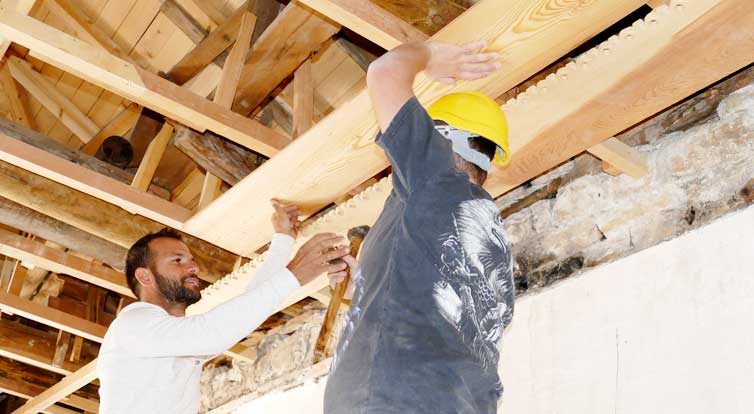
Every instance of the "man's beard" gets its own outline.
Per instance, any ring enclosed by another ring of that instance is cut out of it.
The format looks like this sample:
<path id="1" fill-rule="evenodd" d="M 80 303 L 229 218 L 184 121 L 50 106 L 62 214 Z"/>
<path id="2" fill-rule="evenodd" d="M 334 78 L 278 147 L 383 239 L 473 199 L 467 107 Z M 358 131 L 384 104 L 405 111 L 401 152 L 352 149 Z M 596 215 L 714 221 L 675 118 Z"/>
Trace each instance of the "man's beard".
<path id="1" fill-rule="evenodd" d="M 162 276 L 153 269 L 151 269 L 156 281 L 158 289 L 168 302 L 172 304 L 184 304 L 187 306 L 191 305 L 197 302 L 201 299 L 201 294 L 190 289 L 184 286 L 183 283 L 185 279 L 192 276 L 183 277 L 180 281 L 175 281 Z"/>

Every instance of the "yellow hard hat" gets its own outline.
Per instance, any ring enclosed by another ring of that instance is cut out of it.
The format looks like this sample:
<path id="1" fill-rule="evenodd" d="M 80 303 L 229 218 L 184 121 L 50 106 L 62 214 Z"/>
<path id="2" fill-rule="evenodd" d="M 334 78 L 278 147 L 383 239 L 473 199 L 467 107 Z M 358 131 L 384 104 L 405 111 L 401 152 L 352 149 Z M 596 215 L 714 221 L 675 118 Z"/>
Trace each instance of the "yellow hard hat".
<path id="1" fill-rule="evenodd" d="M 501 166 L 507 165 L 510 160 L 510 153 L 508 139 L 508 128 L 505 115 L 500 107 L 494 100 L 479 92 L 470 91 L 449 94 L 442 97 L 429 106 L 428 113 L 432 119 L 443 121 L 455 128 L 476 134 L 495 143 L 499 149 L 492 161 Z"/>

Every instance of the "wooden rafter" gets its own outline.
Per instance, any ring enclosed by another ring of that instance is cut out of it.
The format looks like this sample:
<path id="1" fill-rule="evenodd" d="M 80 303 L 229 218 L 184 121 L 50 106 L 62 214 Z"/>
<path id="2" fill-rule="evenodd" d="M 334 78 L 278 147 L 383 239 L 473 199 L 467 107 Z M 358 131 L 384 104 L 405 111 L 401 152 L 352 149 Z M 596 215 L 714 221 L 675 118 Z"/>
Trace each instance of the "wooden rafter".
<path id="1" fill-rule="evenodd" d="M 272 231 L 268 218 L 272 212 L 265 200 L 276 197 L 297 202 L 309 215 L 381 171 L 388 165 L 383 153 L 373 142 L 377 126 L 367 91 L 363 90 L 346 104 L 337 109 L 272 159 L 221 197 L 209 208 L 198 213 L 187 222 L 184 228 L 238 254 L 247 254 L 266 244 Z M 420 75 L 415 85 L 416 94 L 424 104 L 451 91 L 474 89 L 496 96 L 520 83 L 588 38 L 591 33 L 604 29 L 642 4 L 641 0 L 624 0 L 607 3 L 595 2 L 578 6 L 566 6 L 543 17 L 535 11 L 549 3 L 545 0 L 539 0 L 534 4 L 528 0 L 506 1 L 503 8 L 500 0 L 482 0 L 434 36 L 434 39 L 454 43 L 461 43 L 478 39 L 479 32 L 469 28 L 490 27 L 485 33 L 491 49 L 501 52 L 506 66 L 489 78 L 471 82 L 461 82 L 453 87 L 437 84 Z M 232 213 L 243 206 L 245 212 L 254 212 L 240 216 Z M 253 237 L 238 237 L 236 232 L 243 230 L 246 236 L 253 229 Z M 237 218 L 231 225 L 226 219 L 230 214 Z M 250 202 L 249 194 L 254 194 L 254 201 Z"/>
<path id="2" fill-rule="evenodd" d="M 118 293 L 126 296 L 135 297 L 129 288 L 124 274 L 104 266 L 95 264 L 72 254 L 67 253 L 59 249 L 52 248 L 38 241 L 24 237 L 0 228 L 0 253 L 53 272 L 65 274 Z"/>
<path id="3" fill-rule="evenodd" d="M 159 132 L 152 140 L 148 146 L 146 151 L 132 182 L 131 186 L 145 192 L 149 188 L 160 161 L 172 137 L 174 129 L 170 122 L 165 122 Z"/>
<path id="4" fill-rule="evenodd" d="M 385 49 L 389 50 L 401 44 L 425 40 L 428 36 L 401 19 L 368 0 L 299 0 L 304 4 L 366 38 Z"/>
<path id="5" fill-rule="evenodd" d="M 26 102 L 22 98 L 17 84 L 11 75 L 6 64 L 6 66 L 0 69 L 0 86 L 8 99 L 10 108 L 10 114 L 13 121 L 32 129 L 32 122 L 33 120 Z"/>
<path id="6" fill-rule="evenodd" d="M 635 178 L 639 178 L 647 174 L 649 170 L 646 162 L 638 151 L 632 147 L 615 138 L 610 138 L 588 149 L 589 153 L 601 159 L 605 163 L 623 173 Z"/>
<path id="7" fill-rule="evenodd" d="M 37 0 L 2 0 L 2 5 L 11 5 L 15 4 L 15 11 L 21 14 L 29 14 Z M 10 46 L 11 40 L 0 37 L 0 59 L 2 59 Z"/>
<path id="8" fill-rule="evenodd" d="M 111 136 L 123 136 L 134 127 L 142 111 L 142 107 L 136 103 L 132 103 L 125 108 L 106 125 L 87 143 L 80 149 L 84 154 L 95 155 L 98 149 L 107 138 Z"/>
<path id="9" fill-rule="evenodd" d="M 27 401 L 24 405 L 13 412 L 13 414 L 35 414 L 40 411 L 44 410 L 85 385 L 96 379 L 96 360 L 93 360 L 77 371 L 65 377 L 58 383 L 42 393 Z"/>
<path id="10" fill-rule="evenodd" d="M 296 71 L 294 75 L 293 86 L 294 92 L 292 136 L 294 139 L 310 129 L 314 122 L 314 83 L 312 75 L 312 66 L 311 59 L 306 59 Z"/>
<path id="11" fill-rule="evenodd" d="M 294 1 L 288 4 L 256 42 L 249 54 L 242 72 L 238 90 L 233 105 L 234 111 L 249 114 L 286 78 L 305 60 L 341 28 Z"/>
<path id="12" fill-rule="evenodd" d="M 238 143 L 268 156 L 275 154 L 289 143 L 289 138 L 239 114 L 233 112 L 192 93 L 172 83 L 119 58 L 88 47 L 81 41 L 34 19 L 0 8 L 0 34 L 29 49 L 36 58 L 67 71 L 81 78 L 150 108 L 168 117 L 200 131 L 211 130 Z"/>

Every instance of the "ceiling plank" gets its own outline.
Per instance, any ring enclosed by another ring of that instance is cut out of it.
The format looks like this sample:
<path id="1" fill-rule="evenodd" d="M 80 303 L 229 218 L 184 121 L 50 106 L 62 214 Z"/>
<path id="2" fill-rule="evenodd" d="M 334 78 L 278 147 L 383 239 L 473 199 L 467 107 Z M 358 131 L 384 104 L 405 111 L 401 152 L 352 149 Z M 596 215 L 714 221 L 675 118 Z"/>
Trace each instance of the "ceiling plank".
<path id="1" fill-rule="evenodd" d="M 23 125 L 28 128 L 32 128 L 33 119 L 26 103 L 22 98 L 17 83 L 10 74 L 7 65 L 0 70 L 0 86 L 8 99 L 10 110 L 10 115 L 13 121 Z"/>
<path id="2" fill-rule="evenodd" d="M 46 77 L 32 69 L 31 65 L 14 56 L 8 59 L 7 66 L 14 79 L 20 84 L 52 114 L 83 142 L 88 142 L 99 132 L 99 127 L 84 113 L 49 81 Z"/>
<path id="3" fill-rule="evenodd" d="M 367 90 L 363 88 L 359 93 L 326 117 L 271 160 L 224 194 L 208 208 L 198 213 L 184 224 L 186 230 L 241 255 L 257 250 L 268 242 L 272 229 L 268 219 L 273 210 L 266 201 L 271 198 L 290 200 L 300 206 L 305 214 L 311 214 L 386 168 L 388 164 L 383 152 L 373 141 L 378 129 Z M 464 82 L 451 86 L 435 83 L 420 74 L 415 85 L 417 96 L 425 104 L 446 93 L 462 90 L 479 90 L 491 96 L 496 96 L 527 79 L 596 33 L 611 25 L 643 4 L 642 0 L 626 0 L 564 5 L 543 15 L 536 13 L 542 8 L 550 7 L 552 3 L 546 0 L 528 1 L 482 0 L 434 36 L 435 40 L 453 43 L 462 43 L 479 39 L 478 27 L 490 27 L 484 34 L 491 50 L 501 52 L 506 65 L 487 79 Z M 226 217 L 237 217 L 230 223 Z M 240 208 L 245 214 L 239 215 Z"/>
<path id="4" fill-rule="evenodd" d="M 242 72 L 238 90 L 233 105 L 233 110 L 240 113 L 249 114 L 285 79 L 291 75 L 299 65 L 322 46 L 324 42 L 337 33 L 340 27 L 292 0 L 258 39 L 249 54 Z"/>
<path id="5" fill-rule="evenodd" d="M 199 131 L 211 130 L 240 144 L 268 156 L 272 156 L 289 143 L 289 138 L 248 118 L 224 108 L 124 60 L 89 47 L 83 42 L 30 17 L 0 9 L 0 34 L 29 49 L 34 57 L 67 71 L 81 78 L 145 106 Z"/>
<path id="6" fill-rule="evenodd" d="M 131 214 L 121 208 L 98 199 L 4 162 L 0 162 L 0 196 L 53 218 L 69 224 L 105 240 L 123 247 L 128 248 L 140 238 L 148 233 L 159 231 L 164 225 L 140 216 Z M 200 278 L 212 282 L 231 270 L 236 256 L 193 237 L 184 235 L 183 240 L 190 247 L 201 270 Z"/>
<path id="7" fill-rule="evenodd" d="M 512 162 L 506 169 L 496 168 L 484 185 L 495 197 L 655 114 L 754 61 L 754 11 L 747 0 L 699 0 L 691 2 L 678 2 L 672 7 L 660 7 L 649 14 L 641 24 L 637 24 L 580 57 L 550 77 L 503 106 L 508 118 L 510 130 L 518 132 L 511 137 Z"/>
<path id="8" fill-rule="evenodd" d="M 35 414 L 40 411 L 44 410 L 92 381 L 96 378 L 96 360 L 93 360 L 77 371 L 65 377 L 59 382 L 42 393 L 29 400 L 22 406 L 11 414 Z"/>
<path id="9" fill-rule="evenodd" d="M 8 312 L 55 328 L 63 330 L 96 342 L 102 343 L 107 327 L 89 321 L 49 307 L 0 291 L 0 307 L 4 312 Z"/>
<path id="10" fill-rule="evenodd" d="M 403 20 L 368 0 L 300 0 L 300 2 L 344 26 L 350 29 L 383 48 L 389 50 L 402 44 L 426 40 L 428 36 Z"/>
<path id="11" fill-rule="evenodd" d="M 634 148 L 613 137 L 612 137 L 588 149 L 589 153 L 599 158 L 622 173 L 624 173 L 634 178 L 639 178 L 647 174 L 649 171 L 648 165 L 639 152 Z"/>
<path id="12" fill-rule="evenodd" d="M 48 246 L 38 241 L 24 237 L 0 228 L 0 253 L 53 272 L 68 275 L 123 295 L 135 298 L 135 296 L 128 286 L 123 273 L 102 265 L 95 264 L 78 256 Z"/>

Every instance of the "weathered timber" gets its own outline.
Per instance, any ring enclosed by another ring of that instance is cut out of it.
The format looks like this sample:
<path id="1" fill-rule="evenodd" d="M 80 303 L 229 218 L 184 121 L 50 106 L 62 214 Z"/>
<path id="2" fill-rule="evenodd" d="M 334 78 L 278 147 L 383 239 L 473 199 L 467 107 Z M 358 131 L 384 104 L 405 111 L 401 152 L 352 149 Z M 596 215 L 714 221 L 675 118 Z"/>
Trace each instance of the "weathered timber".
<path id="1" fill-rule="evenodd" d="M 249 174 L 264 162 L 264 158 L 245 148 L 211 133 L 200 134 L 186 127 L 177 126 L 174 138 L 174 145 L 195 161 L 200 166 L 230 185 L 234 185 Z"/>
<path id="2" fill-rule="evenodd" d="M 126 251 L 124 247 L 88 233 L 73 226 L 40 213 L 0 196 L 0 223 L 21 230 L 98 260 L 118 270 L 123 270 Z"/>
<path id="3" fill-rule="evenodd" d="M 63 376 L 15 361 L 5 358 L 0 357 L 0 388 L 11 389 L 16 390 L 30 396 L 36 396 L 48 388 L 56 384 Z M 88 385 L 83 387 L 73 394 L 77 396 L 92 400 L 98 400 L 98 387 L 95 385 Z"/>
<path id="4" fill-rule="evenodd" d="M 74 226 L 123 247 L 128 248 L 143 235 L 160 230 L 163 225 L 138 215 L 133 215 L 118 207 L 45 178 L 41 177 L 9 164 L 2 162 L 0 166 L 0 195 L 22 205 Z M 191 249 L 202 271 L 200 277 L 211 282 L 231 271 L 236 256 L 191 236 L 185 236 L 184 240 Z"/>
<path id="5" fill-rule="evenodd" d="M 80 151 L 74 150 L 59 142 L 40 133 L 4 118 L 0 118 L 0 136 L 7 138 L 12 138 L 48 152 L 59 157 L 92 170 L 126 184 L 131 184 L 135 175 Z M 159 186 L 152 184 L 149 191 L 165 199 L 169 199 L 170 195 L 169 191 Z"/>

